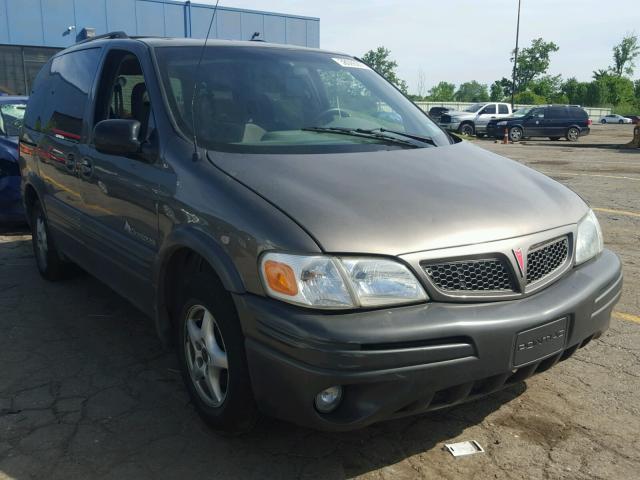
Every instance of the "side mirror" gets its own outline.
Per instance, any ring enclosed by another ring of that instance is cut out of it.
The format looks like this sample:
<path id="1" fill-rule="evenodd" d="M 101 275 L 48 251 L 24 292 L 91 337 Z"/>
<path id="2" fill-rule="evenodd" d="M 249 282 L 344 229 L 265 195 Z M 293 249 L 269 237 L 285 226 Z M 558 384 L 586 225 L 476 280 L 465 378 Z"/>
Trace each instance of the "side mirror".
<path id="1" fill-rule="evenodd" d="M 141 146 L 138 136 L 140 131 L 140 122 L 136 120 L 126 119 L 110 119 L 101 121 L 94 126 L 93 137 L 94 144 L 97 150 L 102 153 L 117 155 L 125 155 L 139 153 Z"/>

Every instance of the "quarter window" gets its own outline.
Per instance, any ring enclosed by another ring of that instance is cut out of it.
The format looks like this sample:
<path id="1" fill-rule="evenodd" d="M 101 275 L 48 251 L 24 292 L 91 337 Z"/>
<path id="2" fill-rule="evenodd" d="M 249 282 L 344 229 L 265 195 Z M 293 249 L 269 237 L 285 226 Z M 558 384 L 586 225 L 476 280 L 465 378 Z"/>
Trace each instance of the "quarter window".
<path id="1" fill-rule="evenodd" d="M 499 104 L 498 106 L 498 110 L 499 114 L 508 114 L 509 112 L 508 106 L 503 104 Z"/>

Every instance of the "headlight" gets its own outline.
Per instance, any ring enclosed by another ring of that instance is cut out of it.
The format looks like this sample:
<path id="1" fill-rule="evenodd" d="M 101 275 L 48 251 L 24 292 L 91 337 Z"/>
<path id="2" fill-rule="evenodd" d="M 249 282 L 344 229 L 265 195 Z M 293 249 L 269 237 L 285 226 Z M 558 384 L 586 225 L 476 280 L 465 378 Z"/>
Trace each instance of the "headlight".
<path id="1" fill-rule="evenodd" d="M 591 210 L 578 224 L 576 246 L 576 265 L 583 263 L 597 255 L 603 250 L 603 238 L 599 223 L 593 211 Z"/>
<path id="2" fill-rule="evenodd" d="M 496 123 L 497 126 L 505 126 L 507 125 L 507 121 L 501 121 Z"/>
<path id="3" fill-rule="evenodd" d="M 354 257 L 333 257 L 318 255 L 308 256 L 277 253 L 267 253 L 262 257 L 260 267 L 263 283 L 268 294 L 273 297 L 291 303 L 314 308 L 329 309 L 345 309 L 391 305 L 424 301 L 428 298 L 422 286 L 406 266 L 398 262 L 386 259 Z"/>

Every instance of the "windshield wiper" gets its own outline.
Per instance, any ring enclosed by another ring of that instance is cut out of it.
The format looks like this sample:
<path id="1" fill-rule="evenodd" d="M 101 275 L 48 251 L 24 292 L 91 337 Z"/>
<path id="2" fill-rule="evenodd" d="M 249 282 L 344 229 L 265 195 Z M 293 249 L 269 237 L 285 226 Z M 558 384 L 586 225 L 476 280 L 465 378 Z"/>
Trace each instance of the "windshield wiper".
<path id="1" fill-rule="evenodd" d="M 393 130 L 380 127 L 379 129 L 371 130 L 372 131 L 386 132 L 412 139 L 435 146 L 437 146 L 435 142 L 431 137 L 425 136 Z M 360 131 L 360 129 L 357 130 Z"/>
<path id="2" fill-rule="evenodd" d="M 394 136 L 382 133 L 382 129 L 371 130 L 340 127 L 303 127 L 301 131 L 309 131 L 325 133 L 334 133 L 359 137 L 368 138 L 373 138 L 388 142 L 412 147 L 413 148 L 419 148 L 419 145 L 414 142 L 403 140 Z"/>

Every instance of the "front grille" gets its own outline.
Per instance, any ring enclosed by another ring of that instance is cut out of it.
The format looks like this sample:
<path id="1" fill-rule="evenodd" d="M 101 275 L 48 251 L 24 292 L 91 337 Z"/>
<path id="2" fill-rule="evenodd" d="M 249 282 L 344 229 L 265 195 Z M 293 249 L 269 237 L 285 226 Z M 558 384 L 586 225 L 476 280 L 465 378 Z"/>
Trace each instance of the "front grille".
<path id="1" fill-rule="evenodd" d="M 568 238 L 564 237 L 552 241 L 544 245 L 535 248 L 530 251 L 527 256 L 527 285 L 542 279 L 555 271 L 563 265 L 567 259 L 569 251 Z"/>
<path id="2" fill-rule="evenodd" d="M 493 291 L 506 292 L 514 290 L 511 275 L 507 266 L 501 261 L 497 259 L 480 259 L 423 265 L 424 271 L 436 287 L 447 292 L 468 292 L 472 291 L 487 292 Z"/>
<path id="3" fill-rule="evenodd" d="M 451 116 L 447 114 L 442 114 L 440 117 L 440 123 L 451 123 Z"/>

